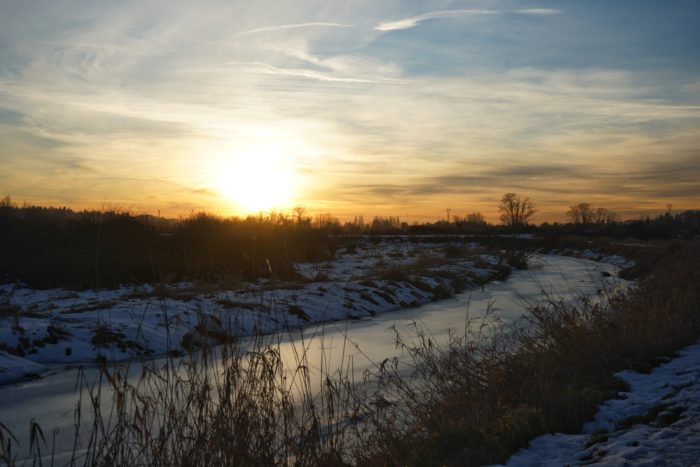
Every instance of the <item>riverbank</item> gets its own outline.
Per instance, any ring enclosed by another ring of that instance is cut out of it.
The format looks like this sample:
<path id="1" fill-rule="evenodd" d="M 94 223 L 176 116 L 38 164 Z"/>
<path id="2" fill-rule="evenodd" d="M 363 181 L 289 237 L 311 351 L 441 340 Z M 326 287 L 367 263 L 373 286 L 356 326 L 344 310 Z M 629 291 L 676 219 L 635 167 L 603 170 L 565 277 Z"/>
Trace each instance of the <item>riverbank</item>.
<path id="1" fill-rule="evenodd" d="M 451 242 L 441 243 L 385 239 L 347 246 L 338 252 L 333 260 L 317 263 L 300 263 L 295 266 L 300 279 L 293 282 L 262 280 L 255 283 L 184 283 L 161 285 L 126 286 L 111 290 L 91 290 L 75 291 L 64 289 L 34 290 L 14 284 L 0 285 L 0 384 L 38 375 L 48 366 L 56 364 L 73 364 L 103 359 L 111 361 L 142 357 L 153 357 L 183 352 L 197 346 L 225 342 L 234 338 L 297 328 L 320 322 L 359 319 L 394 310 L 412 307 L 449 297 L 464 290 L 507 278 L 510 268 L 503 259 L 475 243 Z"/>

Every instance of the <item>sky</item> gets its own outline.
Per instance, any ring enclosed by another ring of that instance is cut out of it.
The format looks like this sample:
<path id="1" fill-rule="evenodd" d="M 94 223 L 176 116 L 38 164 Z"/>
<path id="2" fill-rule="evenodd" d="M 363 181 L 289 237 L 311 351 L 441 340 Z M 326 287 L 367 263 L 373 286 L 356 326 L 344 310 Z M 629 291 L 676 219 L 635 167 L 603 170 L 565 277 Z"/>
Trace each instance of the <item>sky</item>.
<path id="1" fill-rule="evenodd" d="M 400 0 L 290 1 L 0 0 L 0 195 L 10 195 L 15 202 L 81 208 L 108 206 L 171 216 L 202 210 L 231 215 L 303 205 L 309 214 L 328 213 L 341 217 L 389 215 L 416 222 L 479 211 L 496 222 L 498 201 L 506 191 L 532 197 L 539 211 L 534 221 L 563 220 L 567 206 L 584 201 L 629 216 L 700 207 L 700 2 L 693 0 L 532 0 L 450 1 Z"/>

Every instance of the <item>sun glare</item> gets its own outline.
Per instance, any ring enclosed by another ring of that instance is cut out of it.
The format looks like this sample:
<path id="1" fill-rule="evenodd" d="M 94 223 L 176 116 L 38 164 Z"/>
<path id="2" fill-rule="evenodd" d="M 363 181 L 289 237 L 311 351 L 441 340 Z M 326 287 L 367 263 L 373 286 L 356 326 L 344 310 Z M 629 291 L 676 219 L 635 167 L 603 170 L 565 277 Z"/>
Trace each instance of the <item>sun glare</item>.
<path id="1" fill-rule="evenodd" d="M 293 204 L 295 193 L 295 174 L 285 156 L 284 148 L 272 142 L 259 142 L 235 150 L 228 156 L 224 157 L 217 174 L 219 191 L 233 204 L 239 213 L 246 214 L 278 208 L 286 208 Z"/>

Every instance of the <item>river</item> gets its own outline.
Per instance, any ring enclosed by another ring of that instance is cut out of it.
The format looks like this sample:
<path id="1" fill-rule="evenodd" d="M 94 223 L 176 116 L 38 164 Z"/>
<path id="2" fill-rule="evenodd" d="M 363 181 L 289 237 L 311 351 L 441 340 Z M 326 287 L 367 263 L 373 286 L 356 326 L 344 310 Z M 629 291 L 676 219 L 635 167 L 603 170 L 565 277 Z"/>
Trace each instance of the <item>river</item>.
<path id="1" fill-rule="evenodd" d="M 549 255 L 535 255 L 529 260 L 529 270 L 514 271 L 506 281 L 487 284 L 483 289 L 472 290 L 449 299 L 421 306 L 378 315 L 367 319 L 320 324 L 287 333 L 280 337 L 283 356 L 291 360 L 295 348 L 304 343 L 312 370 L 317 371 L 322 362 L 325 370 L 331 372 L 351 359 L 356 381 L 360 381 L 365 370 L 372 369 L 381 361 L 401 354 L 401 350 L 396 348 L 393 328 L 409 336 L 414 323 L 427 330 L 436 343 L 446 343 L 451 335 L 464 333 L 467 317 L 479 317 L 490 306 L 494 316 L 507 325 L 515 323 L 527 311 L 522 303 L 533 303 L 542 298 L 543 291 L 562 300 L 572 301 L 581 296 L 594 297 L 603 289 L 613 287 L 618 283 L 616 266 L 582 259 Z M 25 452 L 28 444 L 30 420 L 34 419 L 42 427 L 49 447 L 53 441 L 53 429 L 57 426 L 56 452 L 64 452 L 72 449 L 73 414 L 78 397 L 75 391 L 78 367 L 55 366 L 41 378 L 0 387 L 0 422 L 15 434 Z M 83 366 L 83 371 L 87 380 L 94 381 L 100 372 L 93 366 Z"/>

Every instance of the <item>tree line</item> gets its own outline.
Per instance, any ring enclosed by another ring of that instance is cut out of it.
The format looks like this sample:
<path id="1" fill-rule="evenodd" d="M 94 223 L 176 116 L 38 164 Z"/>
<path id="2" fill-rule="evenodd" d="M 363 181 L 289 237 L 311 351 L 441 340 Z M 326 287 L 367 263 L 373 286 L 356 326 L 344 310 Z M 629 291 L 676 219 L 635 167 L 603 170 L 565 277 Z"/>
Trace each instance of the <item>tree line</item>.
<path id="1" fill-rule="evenodd" d="M 491 224 L 481 212 L 476 211 L 463 215 L 452 215 L 451 210 L 447 209 L 447 218 L 436 222 L 408 223 L 397 216 L 376 216 L 367 220 L 361 215 L 344 222 L 330 213 L 309 214 L 305 206 L 297 205 L 288 212 L 277 210 L 251 215 L 244 218 L 233 217 L 222 218 L 233 224 L 250 224 L 320 230 L 330 233 L 369 234 L 379 234 L 431 230 L 439 231 L 452 229 L 476 233 L 499 230 L 519 231 L 537 228 L 532 219 L 537 212 L 535 203 L 530 197 L 514 192 L 508 192 L 501 197 L 498 207 L 500 225 Z M 118 208 L 99 210 L 74 211 L 68 208 L 52 208 L 28 205 L 18 206 L 8 195 L 0 199 L 0 227 L 10 219 L 22 219 L 27 222 L 63 222 L 91 218 L 100 218 L 105 215 L 126 214 L 134 220 L 164 232 L 174 231 L 178 225 L 189 219 L 199 216 L 220 217 L 212 214 L 194 212 L 177 220 L 145 214 L 133 214 Z M 569 207 L 565 214 L 567 222 L 563 224 L 544 222 L 538 226 L 550 229 L 554 226 L 576 230 L 639 224 L 654 224 L 658 229 L 673 226 L 693 230 L 695 223 L 686 220 L 696 218 L 693 210 L 673 215 L 669 212 L 653 220 L 649 216 L 625 221 L 619 214 L 609 209 L 586 202 L 580 202 Z"/>

